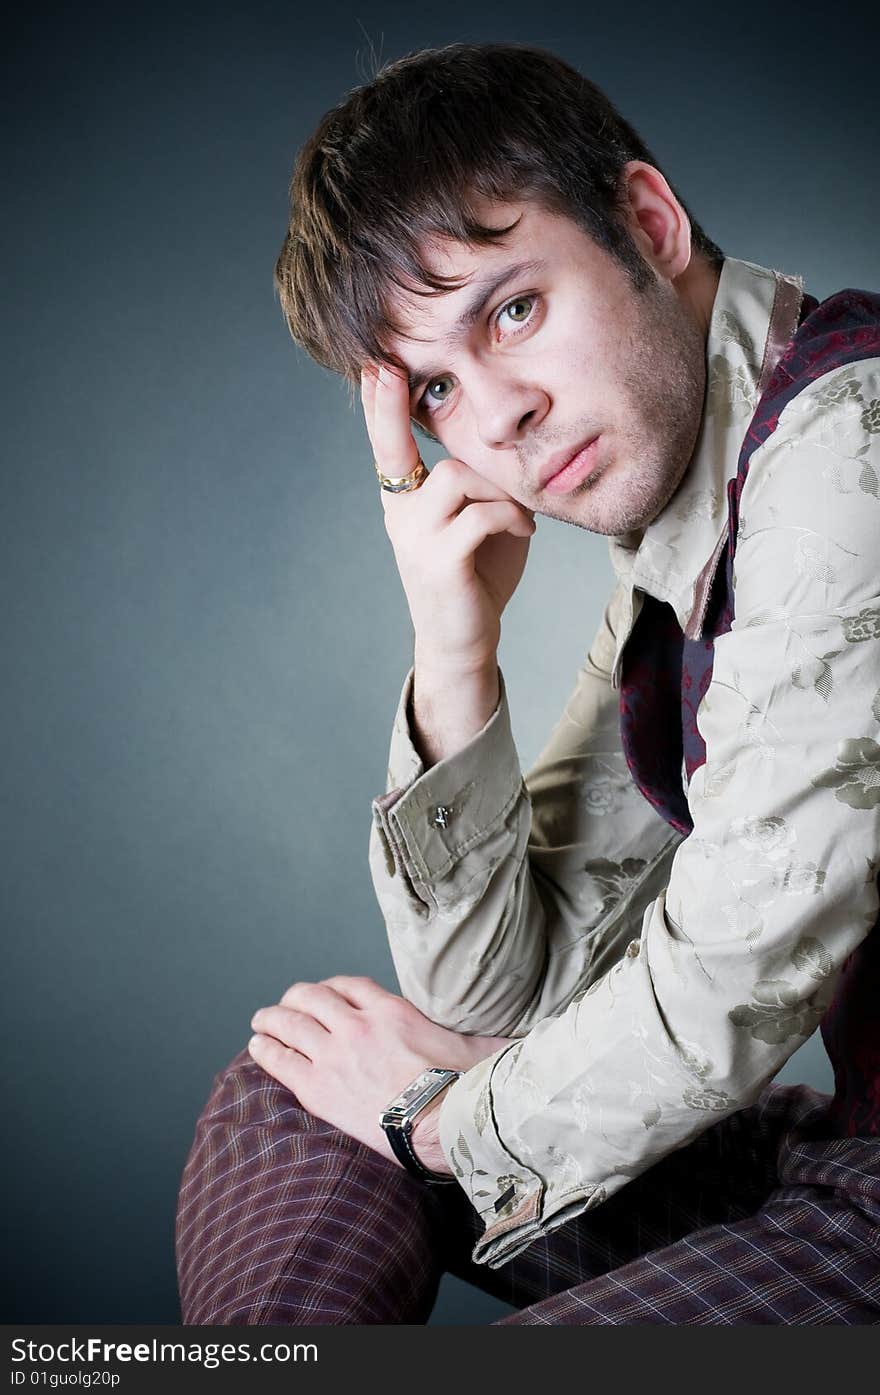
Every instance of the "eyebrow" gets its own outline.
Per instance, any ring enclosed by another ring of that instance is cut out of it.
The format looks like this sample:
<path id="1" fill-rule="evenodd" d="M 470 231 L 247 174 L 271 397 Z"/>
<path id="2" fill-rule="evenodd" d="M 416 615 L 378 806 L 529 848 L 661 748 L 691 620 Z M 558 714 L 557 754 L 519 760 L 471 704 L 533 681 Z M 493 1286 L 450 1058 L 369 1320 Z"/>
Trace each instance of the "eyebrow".
<path id="1" fill-rule="evenodd" d="M 476 293 L 442 342 L 445 350 L 451 349 L 473 326 L 480 317 L 489 301 L 507 282 L 517 277 L 546 270 L 547 264 L 546 259 L 531 259 L 510 264 L 491 278 L 476 283 Z M 409 391 L 412 396 L 420 385 L 442 375 L 444 368 L 441 364 L 418 369 L 408 374 Z"/>

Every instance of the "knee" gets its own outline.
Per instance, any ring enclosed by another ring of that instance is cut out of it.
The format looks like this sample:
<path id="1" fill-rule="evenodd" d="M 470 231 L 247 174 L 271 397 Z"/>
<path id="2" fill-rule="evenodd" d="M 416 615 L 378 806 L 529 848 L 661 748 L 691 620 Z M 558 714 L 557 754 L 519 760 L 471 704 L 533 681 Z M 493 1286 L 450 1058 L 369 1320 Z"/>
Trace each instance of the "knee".
<path id="1" fill-rule="evenodd" d="M 205 1217 L 216 1201 L 222 1209 L 222 1198 L 247 1188 L 253 1173 L 248 1160 L 259 1157 L 265 1165 L 271 1154 L 285 1152 L 289 1157 L 291 1142 L 299 1132 L 322 1125 L 303 1110 L 296 1097 L 259 1067 L 244 1047 L 214 1078 L 208 1097 L 197 1119 L 194 1135 L 181 1179 L 178 1200 L 178 1234 L 184 1222 L 205 1224 Z"/>
<path id="2" fill-rule="evenodd" d="M 198 1118 L 196 1130 L 196 1141 L 205 1129 L 219 1126 L 234 1127 L 240 1132 L 270 1119 L 300 1110 L 299 1103 L 291 1091 L 272 1078 L 252 1058 L 246 1048 L 242 1048 L 214 1078 L 207 1100 Z"/>
<path id="3" fill-rule="evenodd" d="M 266 1074 L 243 1049 L 216 1078 L 199 1119 L 180 1185 L 175 1234 L 179 1291 L 183 1323 L 210 1324 L 290 1322 L 294 1313 L 307 1322 L 340 1320 L 329 1315 L 346 1283 L 355 1286 L 345 1303 L 349 1321 L 366 1320 L 356 1314 L 385 1310 L 375 1294 L 392 1284 L 401 1245 L 401 1235 L 410 1235 L 415 1259 L 427 1246 L 427 1217 L 422 1224 L 414 1195 L 422 1187 L 388 1160 L 302 1108 L 296 1097 Z M 334 1260 L 341 1232 L 349 1237 L 344 1255 L 364 1249 L 353 1276 L 343 1283 Z M 314 1298 L 323 1283 L 329 1289 L 324 1301 Z M 358 1274 L 368 1269 L 373 1277 L 366 1287 Z"/>
<path id="4" fill-rule="evenodd" d="M 227 1311 L 215 1303 L 215 1290 L 228 1285 L 227 1267 L 247 1241 L 251 1229 L 263 1220 L 262 1197 L 268 1181 L 283 1176 L 293 1160 L 297 1137 L 308 1124 L 297 1099 L 254 1062 L 245 1047 L 214 1078 L 208 1097 L 199 1115 L 179 1186 L 175 1227 L 175 1248 L 183 1322 L 232 1321 Z"/>

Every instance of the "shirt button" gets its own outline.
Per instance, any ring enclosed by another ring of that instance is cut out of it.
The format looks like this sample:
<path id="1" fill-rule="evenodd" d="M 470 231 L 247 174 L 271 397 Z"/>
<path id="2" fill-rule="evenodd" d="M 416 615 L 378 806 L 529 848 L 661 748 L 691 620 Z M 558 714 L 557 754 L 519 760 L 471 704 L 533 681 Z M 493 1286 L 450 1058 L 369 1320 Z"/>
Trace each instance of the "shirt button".
<path id="1" fill-rule="evenodd" d="M 438 827 L 444 828 L 448 827 L 449 819 L 453 811 L 451 806 L 445 806 L 441 804 L 435 808 L 432 820 L 433 824 Z"/>

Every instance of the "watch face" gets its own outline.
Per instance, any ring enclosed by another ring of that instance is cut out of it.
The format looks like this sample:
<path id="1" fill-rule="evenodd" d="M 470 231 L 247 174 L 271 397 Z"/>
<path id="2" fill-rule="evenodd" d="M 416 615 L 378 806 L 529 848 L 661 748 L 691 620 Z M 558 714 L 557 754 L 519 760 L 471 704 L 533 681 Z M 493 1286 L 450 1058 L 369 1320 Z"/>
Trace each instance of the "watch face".
<path id="1" fill-rule="evenodd" d="M 400 1106 L 406 1110 L 410 1107 L 433 1086 L 435 1080 L 422 1074 L 405 1089 L 399 1097 Z"/>
<path id="2" fill-rule="evenodd" d="M 407 1086 L 388 1108 L 408 1116 L 430 1100 L 449 1080 L 455 1078 L 458 1073 L 439 1068 L 431 1068 L 423 1073 Z"/>

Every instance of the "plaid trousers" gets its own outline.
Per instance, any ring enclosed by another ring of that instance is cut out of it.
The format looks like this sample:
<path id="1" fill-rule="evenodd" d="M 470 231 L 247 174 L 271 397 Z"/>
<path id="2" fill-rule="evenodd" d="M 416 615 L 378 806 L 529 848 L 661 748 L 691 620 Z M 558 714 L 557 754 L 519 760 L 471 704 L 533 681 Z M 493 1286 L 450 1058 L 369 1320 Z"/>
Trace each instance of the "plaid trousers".
<path id="1" fill-rule="evenodd" d="M 496 1270 L 473 1264 L 470 1257 L 481 1223 L 461 1187 L 424 1185 L 376 1152 L 308 1113 L 243 1051 L 216 1077 L 181 1178 L 176 1227 L 176 1254 L 184 1324 L 259 1325 L 420 1324 L 428 1322 L 443 1271 L 460 1276 L 519 1309 L 495 1325 L 691 1324 L 880 1325 L 880 1137 L 832 1138 L 826 1120 L 828 1098 L 805 1086 L 768 1085 L 754 1105 L 724 1119 L 635 1179 L 598 1208 L 559 1227 Z"/>

